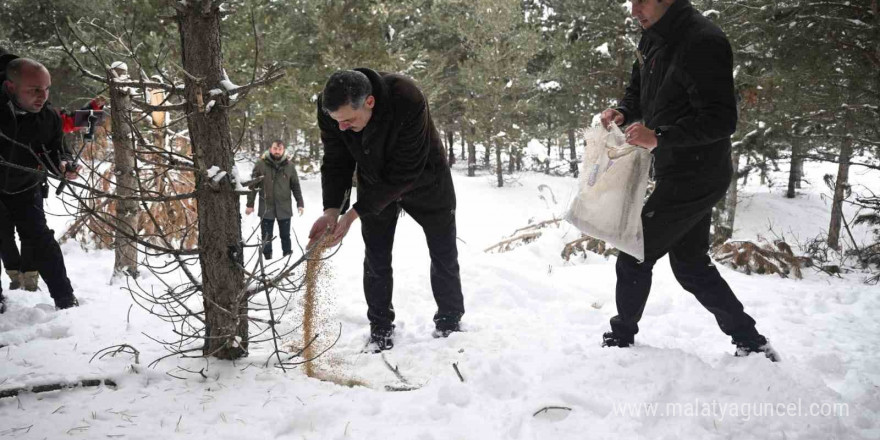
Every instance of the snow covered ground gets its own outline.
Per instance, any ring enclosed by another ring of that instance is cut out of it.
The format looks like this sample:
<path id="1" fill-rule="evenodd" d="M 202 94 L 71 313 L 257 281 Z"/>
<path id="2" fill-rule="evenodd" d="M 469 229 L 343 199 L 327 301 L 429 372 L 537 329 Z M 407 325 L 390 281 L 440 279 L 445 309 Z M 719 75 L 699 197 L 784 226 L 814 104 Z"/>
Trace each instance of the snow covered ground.
<path id="1" fill-rule="evenodd" d="M 429 285 L 427 251 L 421 230 L 408 216 L 400 220 L 394 252 L 395 270 L 396 347 L 385 356 L 361 353 L 368 330 L 361 284 L 363 246 L 357 224 L 330 262 L 333 275 L 322 296 L 330 329 L 341 329 L 341 339 L 320 364 L 337 376 L 362 381 L 366 386 L 346 387 L 306 377 L 299 368 L 286 372 L 263 365 L 270 351 L 267 346 L 252 346 L 250 357 L 237 362 L 170 359 L 151 369 L 145 365 L 165 353 L 143 334 L 170 338 L 170 327 L 136 307 L 119 287 L 109 285 L 113 252 L 83 250 L 76 242 L 63 245 L 69 275 L 83 306 L 55 313 L 47 292 L 9 292 L 9 310 L 0 320 L 0 389 L 110 377 L 119 388 L 85 388 L 0 399 L 0 438 L 373 439 L 559 439 L 606 438 L 685 439 L 827 439 L 880 438 L 880 288 L 863 284 L 865 273 L 851 273 L 835 279 L 807 268 L 803 280 L 744 274 L 722 267 L 721 272 L 784 359 L 775 364 L 762 357 L 733 358 L 733 348 L 710 314 L 677 284 L 665 259 L 656 265 L 653 289 L 635 346 L 629 350 L 600 348 L 600 337 L 614 313 L 614 260 L 591 254 L 568 262 L 559 257 L 563 244 L 578 236 L 570 226 L 548 229 L 536 242 L 499 255 L 482 251 L 527 223 L 561 216 L 574 191 L 576 180 L 523 173 L 513 185 L 499 189 L 490 175 L 469 178 L 456 168 L 460 262 L 466 302 L 465 331 L 440 340 L 431 338 L 434 304 Z M 829 210 L 821 175 L 834 169 L 820 165 L 807 169 L 811 182 L 794 202 L 783 198 L 783 176 L 775 176 L 779 187 L 759 187 L 756 176 L 743 191 L 735 237 L 769 236 L 768 227 L 804 241 L 827 229 Z M 301 241 L 320 212 L 320 182 L 316 175 L 303 180 L 307 214 L 293 222 Z M 126 343 L 141 351 L 139 366 L 128 355 L 89 360 L 101 348 Z M 853 179 L 877 190 L 880 176 L 853 172 Z M 178 367 L 205 372 L 176 379 L 165 373 L 183 374 Z M 246 234 L 258 225 L 255 216 L 245 217 Z M 59 234 L 69 219 L 50 217 Z M 386 391 L 385 386 L 403 387 L 409 384 L 415 391 Z M 397 366 L 406 384 L 384 364 Z M 60 213 L 60 204 L 53 198 L 49 209 Z M 867 230 L 857 229 L 856 236 L 867 239 Z"/>

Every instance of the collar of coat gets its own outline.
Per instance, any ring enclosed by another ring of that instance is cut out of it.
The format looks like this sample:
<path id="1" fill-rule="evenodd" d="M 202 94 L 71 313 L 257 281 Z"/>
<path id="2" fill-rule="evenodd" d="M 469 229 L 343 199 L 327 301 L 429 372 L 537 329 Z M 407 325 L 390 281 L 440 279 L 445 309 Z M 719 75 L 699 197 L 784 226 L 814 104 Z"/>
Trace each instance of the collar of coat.
<path id="1" fill-rule="evenodd" d="M 690 16 L 693 11 L 693 7 L 689 0 L 676 0 L 662 17 L 653 25 L 644 31 L 644 35 L 660 43 L 665 42 L 674 42 L 685 36 L 684 28 Z"/>
<path id="2" fill-rule="evenodd" d="M 16 116 L 21 116 L 30 113 L 20 107 L 19 106 L 16 101 L 6 90 L 5 86 L 0 85 L 0 88 L 2 88 L 2 92 L 0 92 L 0 101 L 2 101 L 2 105 L 9 108 L 10 111 Z M 49 105 L 48 100 L 44 105 L 44 107 Z"/>
<path id="3" fill-rule="evenodd" d="M 355 70 L 360 72 L 366 75 L 370 82 L 372 87 L 372 94 L 376 100 L 371 119 L 368 125 L 374 121 L 380 122 L 388 118 L 392 117 L 392 111 L 390 99 L 387 86 L 382 78 L 382 73 L 376 71 L 368 68 L 356 68 Z"/>
<path id="4" fill-rule="evenodd" d="M 272 158 L 269 150 L 266 150 L 261 156 L 261 160 L 265 160 L 268 164 L 278 166 L 283 166 L 287 162 L 292 160 L 292 155 L 286 152 L 282 155 L 281 159 L 277 161 Z"/>

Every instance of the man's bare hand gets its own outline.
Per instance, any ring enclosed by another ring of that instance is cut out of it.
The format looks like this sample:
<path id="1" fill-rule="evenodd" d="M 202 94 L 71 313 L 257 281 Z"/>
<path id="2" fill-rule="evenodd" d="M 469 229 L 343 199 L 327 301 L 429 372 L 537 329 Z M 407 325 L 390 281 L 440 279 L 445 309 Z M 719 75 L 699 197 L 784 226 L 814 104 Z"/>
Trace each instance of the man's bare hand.
<path id="1" fill-rule="evenodd" d="M 339 209 L 327 209 L 322 216 L 317 219 L 310 230 L 307 248 L 311 248 L 316 240 L 320 238 L 325 231 L 329 231 L 328 234 L 332 234 L 332 231 L 336 228 L 337 224 Z"/>
<path id="2" fill-rule="evenodd" d="M 81 166 L 77 164 L 78 165 L 72 165 L 66 161 L 62 161 L 60 164 L 60 169 L 64 172 L 64 176 L 66 180 L 76 180 L 79 176 L 79 171 L 81 170 Z"/>
<path id="3" fill-rule="evenodd" d="M 353 207 L 343 215 L 339 220 L 333 232 L 329 246 L 334 246 L 340 243 L 347 234 L 354 221 L 360 217 Z"/>
<path id="4" fill-rule="evenodd" d="M 600 116 L 600 120 L 604 128 L 608 129 L 612 123 L 619 126 L 624 123 L 624 117 L 622 113 L 614 109 L 609 108 L 603 111 Z"/>
<path id="5" fill-rule="evenodd" d="M 631 145 L 642 147 L 650 151 L 657 146 L 657 139 L 654 130 L 652 130 L 640 123 L 634 123 L 625 130 L 626 142 Z"/>

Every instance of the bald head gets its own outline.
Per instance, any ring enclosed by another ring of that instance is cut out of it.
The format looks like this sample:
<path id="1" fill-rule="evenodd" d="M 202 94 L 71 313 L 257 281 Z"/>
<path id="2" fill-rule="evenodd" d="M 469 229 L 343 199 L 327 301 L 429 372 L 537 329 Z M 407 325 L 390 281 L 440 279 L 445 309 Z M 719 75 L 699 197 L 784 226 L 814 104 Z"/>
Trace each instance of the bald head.
<path id="1" fill-rule="evenodd" d="M 49 96 L 49 89 L 51 85 L 51 77 L 45 66 L 34 60 L 26 58 L 17 58 L 8 63 L 6 69 L 6 80 L 3 85 L 8 95 L 14 99 L 16 104 L 23 110 L 33 113 L 41 111 Z"/>

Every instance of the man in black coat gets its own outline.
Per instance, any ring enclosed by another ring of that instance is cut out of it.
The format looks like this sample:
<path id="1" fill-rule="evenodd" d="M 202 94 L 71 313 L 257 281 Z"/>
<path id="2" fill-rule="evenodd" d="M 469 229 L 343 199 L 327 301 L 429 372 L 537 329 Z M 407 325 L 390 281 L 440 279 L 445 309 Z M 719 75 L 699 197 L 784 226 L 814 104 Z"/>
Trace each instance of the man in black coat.
<path id="1" fill-rule="evenodd" d="M 731 336 L 738 356 L 760 351 L 775 360 L 776 356 L 765 337 L 758 333 L 755 324 L 708 257 L 711 215 L 712 207 L 724 197 L 732 177 L 731 136 L 736 127 L 737 111 L 732 71 L 732 50 L 724 33 L 692 7 L 688 0 L 632 0 L 632 14 L 643 28 L 638 54 L 624 98 L 616 109 L 606 109 L 601 116 L 602 124 L 630 125 L 625 131 L 628 143 L 648 149 L 654 156 L 655 189 L 642 209 L 646 259 L 641 262 L 622 252 L 616 264 L 617 279 L 616 298 L 618 315 L 611 319 L 611 332 L 604 333 L 603 346 L 627 347 L 632 344 L 650 291 L 653 264 L 668 252 L 673 272 L 680 284 L 714 315 L 722 331 Z"/>
<path id="2" fill-rule="evenodd" d="M 46 283 L 57 309 L 76 307 L 78 303 L 67 275 L 62 253 L 52 230 L 48 228 L 42 206 L 42 188 L 46 185 L 45 176 L 33 171 L 47 171 L 57 175 L 63 173 L 69 181 L 78 177 L 74 166 L 67 167 L 71 160 L 69 153 L 64 148 L 62 138 L 62 125 L 59 115 L 47 104 L 51 77 L 47 69 L 36 61 L 18 57 L 7 64 L 0 94 L 0 155 L 4 163 L 0 164 L 0 212 L 10 217 L 19 233 L 23 246 L 33 249 L 33 256 L 40 274 Z"/>
<path id="3" fill-rule="evenodd" d="M 459 329 L 464 309 L 457 254 L 455 213 L 456 199 L 450 171 L 439 133 L 434 125 L 425 96 L 410 78 L 397 74 L 375 72 L 370 69 L 337 71 L 329 78 L 317 103 L 317 117 L 324 149 L 323 163 L 321 168 L 324 214 L 314 223 L 309 238 L 314 240 L 329 228 L 331 232 L 330 246 L 340 242 L 355 219 L 361 218 L 365 252 L 363 281 L 371 330 L 372 350 L 379 351 L 393 348 L 392 332 L 395 315 L 392 303 L 393 282 L 391 260 L 395 229 L 402 209 L 424 228 L 431 260 L 431 284 L 438 310 L 434 316 L 434 337 L 445 337 Z M 347 212 L 343 202 L 346 191 L 350 189 L 355 170 L 357 174 L 357 201 Z"/>

